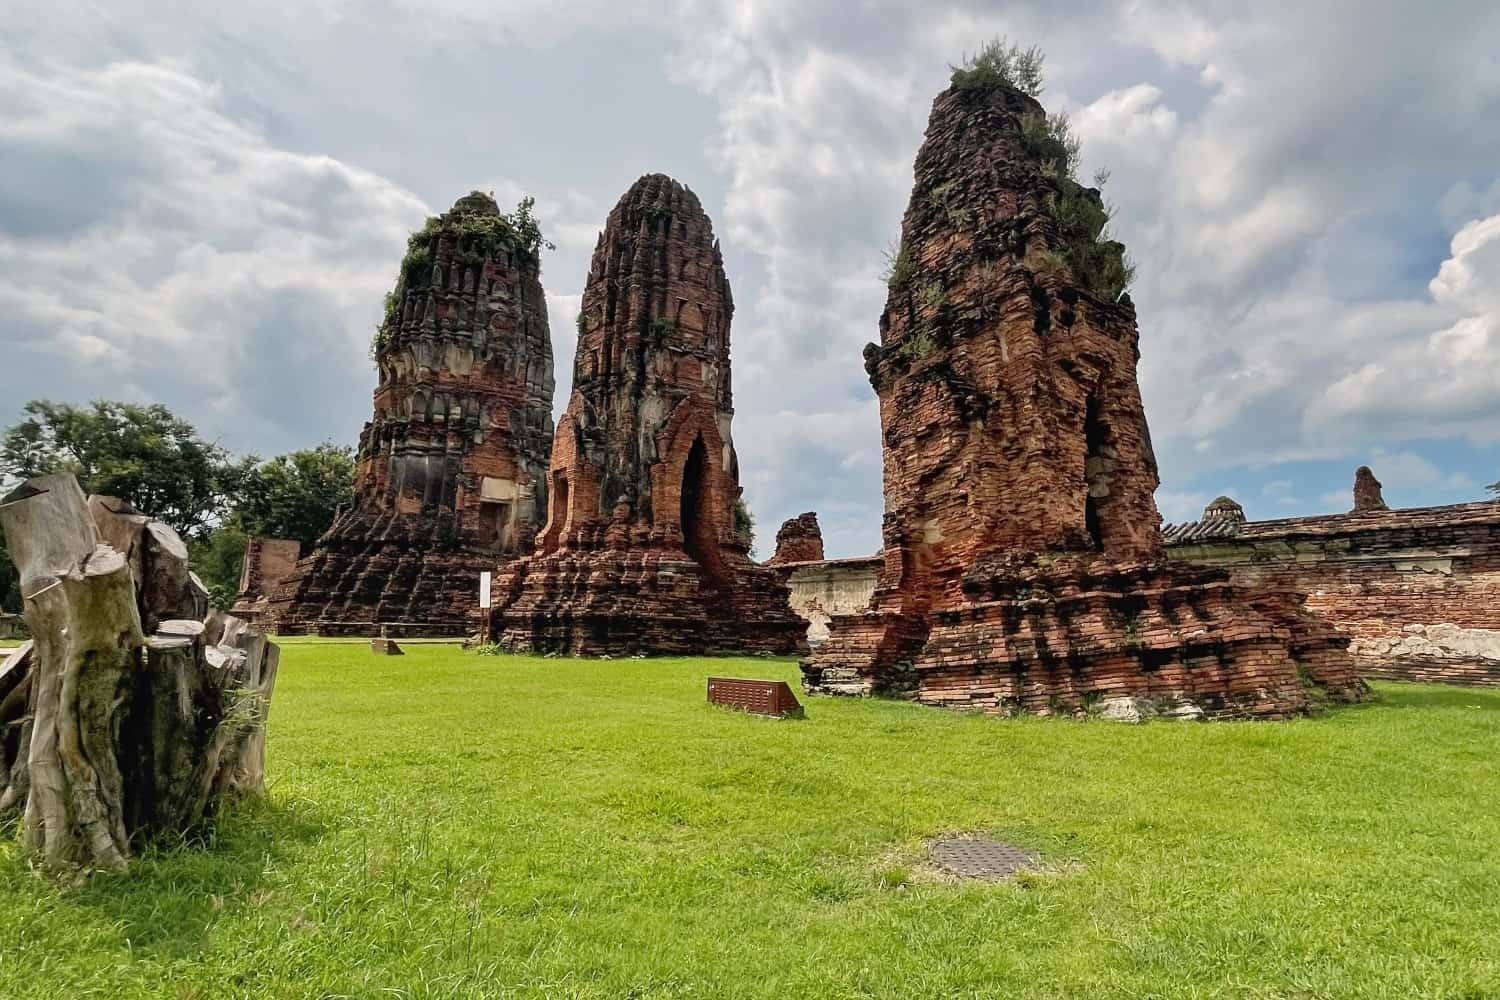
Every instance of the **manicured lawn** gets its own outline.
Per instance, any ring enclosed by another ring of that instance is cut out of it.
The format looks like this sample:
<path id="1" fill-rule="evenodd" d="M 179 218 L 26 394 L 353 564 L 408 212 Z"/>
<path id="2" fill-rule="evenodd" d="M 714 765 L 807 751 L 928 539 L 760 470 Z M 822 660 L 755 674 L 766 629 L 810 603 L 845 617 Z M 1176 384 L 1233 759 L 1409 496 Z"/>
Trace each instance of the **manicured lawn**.
<path id="1" fill-rule="evenodd" d="M 131 873 L 65 889 L 33 875 L 17 857 L 11 830 L 0 848 L 0 997 L 1237 997 L 1500 997 L 1500 692 L 1380 685 L 1381 703 L 1294 723 L 1152 724 L 989 719 L 888 702 L 810 699 L 805 722 L 764 721 L 704 705 L 704 676 L 715 673 L 795 678 L 790 660 L 575 661 L 473 656 L 450 646 L 412 645 L 404 658 L 375 659 L 363 645 L 287 641 L 272 714 L 270 803 L 225 817 L 208 844 L 147 857 Z M 994 886 L 930 880 L 918 862 L 925 836 L 979 830 L 1040 850 L 1053 871 Z"/>

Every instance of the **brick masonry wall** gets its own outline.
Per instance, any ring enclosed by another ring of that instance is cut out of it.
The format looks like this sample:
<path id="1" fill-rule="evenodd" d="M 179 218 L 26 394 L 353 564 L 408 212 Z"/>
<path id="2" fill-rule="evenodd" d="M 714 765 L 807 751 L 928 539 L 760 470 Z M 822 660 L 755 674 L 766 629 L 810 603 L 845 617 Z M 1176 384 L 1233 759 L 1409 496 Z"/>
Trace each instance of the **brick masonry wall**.
<path id="1" fill-rule="evenodd" d="M 825 555 L 820 526 L 815 512 L 805 512 L 785 521 L 777 532 L 775 551 L 768 564 L 773 565 L 802 562 L 814 562 L 823 560 Z"/>
<path id="2" fill-rule="evenodd" d="M 807 622 L 807 639 L 810 646 L 817 646 L 829 637 L 829 621 L 835 616 L 862 613 L 870 607 L 882 561 L 880 556 L 847 559 L 779 563 L 787 578 L 792 609 Z"/>
<path id="3" fill-rule="evenodd" d="M 259 623 L 265 619 L 270 595 L 295 569 L 300 553 L 300 544 L 297 540 L 252 536 L 247 538 L 241 578 L 232 613 L 248 622 Z"/>
<path id="4" fill-rule="evenodd" d="M 1243 584 L 1289 589 L 1307 594 L 1307 607 L 1323 615 L 1352 637 L 1350 649 L 1362 673 L 1371 677 L 1500 686 L 1500 501 L 1434 507 L 1390 510 L 1371 508 L 1347 514 L 1243 523 L 1229 537 L 1193 538 L 1170 545 L 1172 557 L 1229 570 Z M 1169 529 L 1167 537 L 1192 536 L 1195 524 Z"/>

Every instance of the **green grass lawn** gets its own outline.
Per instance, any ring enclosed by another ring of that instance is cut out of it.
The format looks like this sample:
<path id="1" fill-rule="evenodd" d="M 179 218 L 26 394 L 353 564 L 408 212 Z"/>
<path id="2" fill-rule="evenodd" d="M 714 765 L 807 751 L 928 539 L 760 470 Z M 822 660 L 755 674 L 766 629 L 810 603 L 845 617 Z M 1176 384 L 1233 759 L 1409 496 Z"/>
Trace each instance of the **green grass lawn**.
<path id="1" fill-rule="evenodd" d="M 1380 703 L 1289 723 L 1114 723 L 973 717 L 895 702 L 808 699 L 805 722 L 765 721 L 704 704 L 707 674 L 796 677 L 791 660 L 552 660 L 468 655 L 451 646 L 412 645 L 404 658 L 374 658 L 363 644 L 287 641 L 270 723 L 270 804 L 234 811 L 204 844 L 145 857 L 127 874 L 64 888 L 29 872 L 8 832 L 0 849 L 0 997 L 1283 997 L 1500 998 L 1500 692 L 1380 684 Z M 1040 851 L 1051 870 L 1004 884 L 950 884 L 930 879 L 920 862 L 924 837 L 952 831 L 988 832 Z"/>

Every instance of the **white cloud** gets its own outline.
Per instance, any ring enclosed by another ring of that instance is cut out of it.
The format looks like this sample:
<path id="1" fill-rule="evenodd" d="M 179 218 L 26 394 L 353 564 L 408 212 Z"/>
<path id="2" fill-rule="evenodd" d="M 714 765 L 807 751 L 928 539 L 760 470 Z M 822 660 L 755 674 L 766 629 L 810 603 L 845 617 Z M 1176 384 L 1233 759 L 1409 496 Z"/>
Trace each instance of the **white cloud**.
<path id="1" fill-rule="evenodd" d="M 173 400 L 211 433 L 223 433 L 242 446 L 264 441 L 306 440 L 306 420 L 328 420 L 325 434 L 350 440 L 357 430 L 371 390 L 365 349 L 406 234 L 428 211 L 419 198 L 376 175 L 327 157 L 294 154 L 277 148 L 223 112 L 219 88 L 165 63 L 124 62 L 93 69 L 40 73 L 0 62 L 0 148 L 6 161 L 51 164 L 51 171 L 10 173 L 0 194 L 0 220 L 13 218 L 19 205 L 34 213 L 68 215 L 69 224 L 52 230 L 0 227 L 0 297 L 9 320 L 6 341 L 35 373 L 67 373 L 42 387 L 49 396 L 108 395 Z M 111 163 L 127 164 L 120 185 L 105 176 Z M 330 378 L 330 373 L 358 373 L 354 379 Z M 12 386 L 32 395 L 39 386 Z"/>
<path id="2" fill-rule="evenodd" d="M 1500 219 L 1499 215 L 1466 224 L 1453 238 L 1451 253 L 1429 285 L 1435 315 L 1446 323 L 1438 329 L 1395 326 L 1379 354 L 1340 375 L 1310 402 L 1303 421 L 1321 435 L 1353 439 L 1376 431 L 1386 440 L 1463 436 L 1480 443 L 1500 440 L 1500 261 Z M 1438 479 L 1436 467 L 1428 468 L 1426 481 Z"/>

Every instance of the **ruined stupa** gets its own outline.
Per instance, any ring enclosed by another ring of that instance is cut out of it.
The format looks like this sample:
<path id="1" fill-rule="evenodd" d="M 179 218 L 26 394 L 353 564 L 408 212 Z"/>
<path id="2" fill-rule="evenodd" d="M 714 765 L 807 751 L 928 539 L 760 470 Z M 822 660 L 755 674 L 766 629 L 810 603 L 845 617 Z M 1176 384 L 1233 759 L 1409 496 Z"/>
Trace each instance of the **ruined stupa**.
<path id="1" fill-rule="evenodd" d="M 781 565 L 791 563 L 824 560 L 825 553 L 822 535 L 816 512 L 805 512 L 795 517 L 787 519 L 777 532 L 775 549 L 771 558 L 767 561 L 767 565 Z"/>
<path id="2" fill-rule="evenodd" d="M 1376 479 L 1369 466 L 1361 466 L 1357 468 L 1353 487 L 1354 513 L 1389 509 L 1383 498 L 1382 483 Z"/>
<path id="3" fill-rule="evenodd" d="M 680 652 L 731 649 L 784 653 L 798 650 L 805 625 L 790 611 L 787 588 L 778 574 L 748 558 L 750 539 L 735 515 L 740 496 L 738 462 L 731 436 L 730 330 L 733 302 L 710 221 L 693 192 L 662 174 L 640 177 L 611 211 L 594 253 L 582 301 L 571 398 L 557 429 L 549 467 L 549 515 L 534 556 L 500 568 L 494 583 L 493 637 L 509 648 L 577 653 Z"/>
<path id="4" fill-rule="evenodd" d="M 526 201 L 511 215 L 502 214 L 492 197 L 474 191 L 412 236 L 373 351 L 379 374 L 372 418 L 361 433 L 354 500 L 272 596 L 269 618 L 280 633 L 374 634 L 383 627 L 390 636 L 465 634 L 474 626 L 480 571 L 530 551 L 546 510 L 546 468 L 552 432 L 553 362 L 545 299 L 539 276 L 539 251 L 543 243 Z"/>
<path id="5" fill-rule="evenodd" d="M 1032 96 L 1002 82 L 964 80 L 956 73 L 954 86 L 937 97 L 915 168 L 915 185 L 892 266 L 880 344 L 866 347 L 866 367 L 879 398 L 884 458 L 883 566 L 869 612 L 832 619 L 830 637 L 803 665 L 806 687 L 815 692 L 903 694 L 928 703 L 995 712 L 1080 712 L 1111 703 L 1160 707 L 1186 715 L 1285 716 L 1326 698 L 1353 699 L 1361 693 L 1343 636 L 1304 609 L 1295 594 L 1247 591 L 1229 583 L 1228 573 L 1166 562 L 1153 493 L 1159 482 L 1137 381 L 1138 335 L 1122 246 L 1105 238 L 1101 194 L 1072 180 L 1077 147 Z"/>

